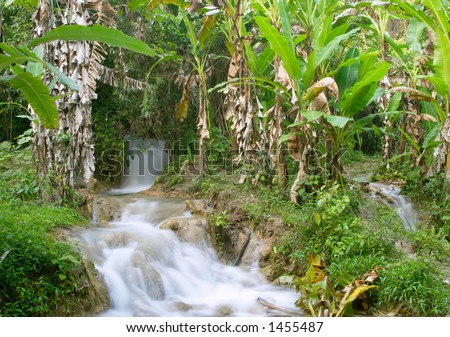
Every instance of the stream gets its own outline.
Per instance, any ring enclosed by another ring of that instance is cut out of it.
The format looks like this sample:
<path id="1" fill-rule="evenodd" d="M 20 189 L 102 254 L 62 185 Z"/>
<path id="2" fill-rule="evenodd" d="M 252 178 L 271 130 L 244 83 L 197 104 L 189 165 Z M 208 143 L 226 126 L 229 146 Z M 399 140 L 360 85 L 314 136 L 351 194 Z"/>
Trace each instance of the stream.
<path id="1" fill-rule="evenodd" d="M 374 183 L 370 183 L 369 186 L 374 187 L 376 191 L 379 191 L 385 196 L 380 198 L 385 204 L 396 209 L 398 215 L 402 221 L 403 225 L 406 230 L 415 230 L 415 226 L 417 221 L 417 214 L 413 207 L 412 203 L 404 197 L 401 193 L 401 189 L 397 186 L 390 184 Z M 371 192 L 373 197 L 380 197 L 374 194 L 376 193 Z"/>
<path id="2" fill-rule="evenodd" d="M 187 210 L 186 200 L 171 198 L 158 198 L 141 195 L 137 193 L 151 187 L 156 177 L 167 161 L 163 142 L 153 141 L 145 141 L 141 144 L 145 150 L 137 149 L 139 143 L 134 141 L 129 144 L 129 164 L 120 186 L 97 198 L 106 198 L 117 214 L 114 221 L 103 221 L 99 218 L 96 199 L 93 204 L 92 227 L 79 234 L 78 239 L 85 253 L 94 263 L 96 268 L 103 278 L 109 293 L 111 307 L 102 316 L 186 316 L 265 316 L 274 314 L 258 302 L 258 297 L 274 305 L 300 313 L 294 304 L 299 295 L 292 289 L 275 286 L 269 283 L 261 272 L 258 265 L 258 249 L 253 252 L 254 259 L 251 265 L 243 267 L 232 266 L 222 263 L 213 249 L 206 231 L 196 232 L 194 227 L 186 227 L 189 239 L 181 238 L 173 231 L 164 226 L 164 222 L 176 220 L 181 221 L 195 217 Z M 392 185 L 371 183 L 372 189 L 382 196 L 383 201 L 396 209 L 406 229 L 414 229 L 416 215 L 411 205 L 400 193 L 400 189 Z"/>
<path id="3" fill-rule="evenodd" d="M 266 310 L 256 299 L 261 298 L 275 305 L 298 311 L 294 304 L 299 295 L 292 289 L 279 287 L 270 284 L 259 269 L 256 257 L 251 266 L 239 267 L 222 264 L 212 247 L 206 234 L 188 242 L 181 240 L 172 230 L 160 228 L 165 220 L 176 218 L 180 219 L 194 217 L 186 208 L 185 200 L 179 199 L 147 197 L 142 195 L 131 193 L 146 189 L 153 183 L 154 179 L 136 178 L 132 176 L 126 179 L 126 184 L 102 197 L 110 199 L 116 205 L 121 205 L 120 217 L 114 221 L 98 221 L 97 208 L 93 207 L 93 219 L 91 228 L 80 233 L 78 239 L 85 253 L 94 263 L 97 270 L 103 277 L 109 293 L 111 308 L 101 315 L 106 316 L 267 316 Z M 142 163 L 135 165 L 131 163 L 132 171 L 131 175 L 136 174 Z"/>
<path id="4" fill-rule="evenodd" d="M 111 307 L 104 315 L 111 316 L 265 316 L 265 310 L 257 301 L 258 296 L 276 305 L 295 309 L 294 303 L 298 296 L 294 290 L 272 286 L 259 271 L 257 260 L 249 267 L 236 267 L 222 264 L 208 242 L 204 240 L 194 243 L 180 241 L 173 231 L 160 228 L 160 224 L 169 217 L 192 217 L 190 213 L 184 210 L 184 201 L 177 199 L 158 199 L 127 195 L 129 202 L 124 208 L 120 220 L 106 223 L 98 223 L 80 235 L 80 240 L 89 258 L 93 260 L 98 271 L 103 276 L 110 295 Z"/>

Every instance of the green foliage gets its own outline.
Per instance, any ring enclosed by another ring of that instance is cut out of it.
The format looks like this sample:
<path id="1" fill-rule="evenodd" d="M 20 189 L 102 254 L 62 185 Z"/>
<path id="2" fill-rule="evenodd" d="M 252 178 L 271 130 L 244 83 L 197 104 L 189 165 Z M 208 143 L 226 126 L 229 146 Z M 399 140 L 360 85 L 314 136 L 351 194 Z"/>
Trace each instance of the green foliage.
<path id="1" fill-rule="evenodd" d="M 353 313 L 353 302 L 359 299 L 363 300 L 366 299 L 365 292 L 378 286 L 369 284 L 378 278 L 377 268 L 371 269 L 359 278 L 355 280 L 349 279 L 345 273 L 340 274 L 340 283 L 346 287 L 341 290 L 334 289 L 325 270 L 326 265 L 322 258 L 322 255 L 315 255 L 309 254 L 308 259 L 310 264 L 305 276 L 301 278 L 297 276 L 294 281 L 297 289 L 300 293 L 300 297 L 295 304 L 306 312 L 309 312 L 313 316 L 337 317 L 346 315 L 350 317 Z"/>
<path id="2" fill-rule="evenodd" d="M 440 230 L 436 230 L 433 226 L 432 228 L 417 229 L 417 230 L 412 232 L 408 235 L 413 249 L 418 255 L 427 257 L 435 259 L 438 261 L 445 262 L 449 259 L 450 255 L 450 244 L 445 235 L 444 231 Z"/>
<path id="3" fill-rule="evenodd" d="M 44 85 L 40 79 L 27 72 L 24 72 L 16 75 L 8 80 L 11 85 L 17 90 L 20 90 L 25 98 L 39 116 L 42 123 L 50 128 L 55 128 L 58 124 L 58 116 L 54 100 L 49 95 L 48 88 Z"/>
<path id="4" fill-rule="evenodd" d="M 165 184 L 165 187 L 169 190 L 170 190 L 174 187 L 182 182 L 183 180 L 182 176 L 181 176 L 177 174 L 172 176 L 171 177 L 170 175 L 168 180 Z"/>
<path id="5" fill-rule="evenodd" d="M 378 300 L 380 304 L 388 304 L 392 303 L 401 306 L 402 310 L 409 315 L 420 316 L 444 316 L 449 314 L 450 287 L 442 281 L 443 276 L 431 260 L 421 257 L 413 259 L 405 258 L 397 263 L 391 265 L 382 271 L 380 278 L 380 287 L 377 293 Z"/>
<path id="6" fill-rule="evenodd" d="M 77 247 L 72 244 L 55 240 L 54 235 L 57 227 L 69 227 L 86 223 L 85 219 L 76 211 L 72 209 L 18 202 L 11 203 L 0 202 L 0 251 L 10 251 L 0 265 L 0 273 L 2 277 L 0 281 L 0 312 L 2 316 L 44 316 L 60 314 L 66 305 L 70 308 L 69 297 L 76 298 L 78 285 L 76 269 L 81 265 L 81 256 Z"/>
<path id="7" fill-rule="evenodd" d="M 0 146 L 0 202 L 5 201 L 35 200 L 39 189 L 37 178 L 35 173 L 31 167 L 31 154 L 29 149 L 22 150 L 15 147 L 9 142 L 2 142 Z"/>
<path id="8" fill-rule="evenodd" d="M 413 169 L 401 167 L 399 170 L 406 181 L 404 190 L 416 203 L 419 210 L 429 214 L 429 220 L 427 225 L 433 227 L 432 232 L 436 234 L 435 238 L 443 237 L 448 241 L 450 241 L 450 196 L 446 195 L 442 187 L 444 184 L 445 177 L 443 173 L 439 173 L 434 176 L 422 179 L 421 171 L 417 168 Z"/>
<path id="9" fill-rule="evenodd" d="M 310 253 L 316 254 L 320 253 L 324 253 L 331 261 L 340 260 L 350 256 L 356 256 L 375 255 L 379 254 L 387 256 L 394 254 L 394 237 L 385 238 L 390 232 L 382 226 L 373 227 L 366 223 L 353 211 L 358 209 L 358 197 L 341 191 L 338 185 L 334 185 L 329 189 L 324 187 L 316 197 L 316 211 L 310 214 L 309 225 L 303 229 L 302 237 L 305 239 L 306 244 L 303 250 L 294 254 L 295 258 L 304 258 Z"/>
<path id="10" fill-rule="evenodd" d="M 0 146 L 0 253 L 9 252 L 2 259 L 0 266 L 0 316 L 35 316 L 68 315 L 73 305 L 79 301 L 79 282 L 84 282 L 81 266 L 81 257 L 78 248 L 74 245 L 55 238 L 64 236 L 59 232 L 62 227 L 68 229 L 76 225 L 84 225 L 88 222 L 76 209 L 64 207 L 59 207 L 49 204 L 42 204 L 37 201 L 38 182 L 31 166 L 31 157 L 29 149 L 21 149 L 13 146 L 8 142 L 2 142 Z"/>
<path id="11" fill-rule="evenodd" d="M 39 191 L 50 194 L 57 184 L 59 178 L 53 171 L 49 170 L 47 176 L 51 184 L 44 183 L 38 180 L 33 164 L 30 148 L 22 148 L 19 146 L 14 146 L 9 142 L 2 142 L 0 146 L 0 202 L 5 201 L 9 202 L 20 201 L 37 201 L 39 196 Z M 63 205 L 76 205 L 80 202 L 79 197 L 75 191 L 67 187 L 65 189 L 65 196 L 57 200 L 53 200 L 56 204 Z M 27 144 L 26 135 L 20 139 L 25 139 L 24 144 Z"/>
<path id="12" fill-rule="evenodd" d="M 230 223 L 228 219 L 228 214 L 227 210 L 225 210 L 221 212 L 216 214 L 214 213 L 209 215 L 209 223 L 212 224 L 217 227 L 223 227 L 221 228 L 228 226 Z"/>
<path id="13" fill-rule="evenodd" d="M 207 152 L 208 168 L 213 174 L 216 169 L 220 170 L 232 167 L 231 158 L 231 139 L 224 136 L 221 129 L 217 127 L 210 127 L 210 137 L 207 141 Z"/>
<path id="14" fill-rule="evenodd" d="M 66 26 L 60 26 L 48 32 L 43 36 L 35 39 L 28 43 L 28 47 L 32 47 L 41 44 L 56 40 L 71 41 L 92 41 L 101 42 L 116 47 L 122 48 L 153 57 L 156 55 L 156 51 L 143 42 L 114 29 L 109 28 L 93 24 L 95 25 L 89 26 L 74 25 Z"/>
<path id="15" fill-rule="evenodd" d="M 299 81 L 301 77 L 301 72 L 300 63 L 297 59 L 295 52 L 292 48 L 289 48 L 289 43 L 292 43 L 292 41 L 288 41 L 285 36 L 280 35 L 275 27 L 271 25 L 269 18 L 263 17 L 256 17 L 255 20 L 262 32 L 264 37 L 270 42 L 271 47 L 280 57 L 283 61 L 283 64 L 287 72 L 292 79 Z"/>

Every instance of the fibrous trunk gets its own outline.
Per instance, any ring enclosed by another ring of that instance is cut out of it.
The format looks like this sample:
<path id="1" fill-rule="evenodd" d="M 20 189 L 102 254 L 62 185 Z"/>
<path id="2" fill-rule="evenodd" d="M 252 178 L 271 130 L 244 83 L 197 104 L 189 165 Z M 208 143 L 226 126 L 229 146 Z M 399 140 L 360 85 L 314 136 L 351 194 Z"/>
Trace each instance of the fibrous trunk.
<path id="1" fill-rule="evenodd" d="M 33 123 L 33 150 L 38 169 L 38 176 L 45 187 L 41 191 L 44 198 L 59 201 L 70 200 L 71 192 L 76 186 L 88 186 L 92 181 L 95 168 L 94 163 L 94 147 L 92 133 L 91 100 L 96 98 L 95 89 L 96 74 L 92 74 L 92 62 L 99 62 L 98 58 L 93 57 L 91 46 L 88 42 L 73 42 L 55 41 L 44 45 L 44 59 L 58 68 L 77 83 L 79 91 L 71 91 L 57 81 L 51 90 L 52 97 L 61 97 L 56 100 L 59 116 L 59 125 L 57 130 L 48 130 L 39 123 Z M 57 26 L 74 24 L 83 25 L 92 25 L 84 0 L 77 0 L 59 1 L 54 9 L 54 2 L 47 0 L 39 0 L 39 4 L 33 18 L 35 36 L 39 37 Z M 44 81 L 48 84 L 53 83 L 53 77 L 49 72 L 45 72 Z M 31 112 L 36 119 L 35 113 Z"/>
<path id="2" fill-rule="evenodd" d="M 242 24 L 242 4 L 240 1 L 236 6 L 236 11 L 232 20 L 233 51 L 228 72 L 228 80 L 231 81 L 238 79 L 242 79 L 238 82 L 233 82 L 228 85 L 225 100 L 226 109 L 225 118 L 231 121 L 231 129 L 237 149 L 237 156 L 234 161 L 235 164 L 248 163 L 252 163 L 252 157 L 255 149 L 253 145 L 254 127 L 253 123 L 254 111 L 251 98 L 250 82 L 247 78 L 249 73 L 245 57 L 244 46 L 241 38 L 239 29 Z"/>
<path id="3" fill-rule="evenodd" d="M 445 171 L 445 185 L 444 187 L 447 194 L 450 194 L 450 114 L 449 112 L 445 121 L 443 129 L 440 135 L 438 140 L 443 141 L 439 147 L 436 152 L 436 166 L 437 172 L 441 171 Z"/>

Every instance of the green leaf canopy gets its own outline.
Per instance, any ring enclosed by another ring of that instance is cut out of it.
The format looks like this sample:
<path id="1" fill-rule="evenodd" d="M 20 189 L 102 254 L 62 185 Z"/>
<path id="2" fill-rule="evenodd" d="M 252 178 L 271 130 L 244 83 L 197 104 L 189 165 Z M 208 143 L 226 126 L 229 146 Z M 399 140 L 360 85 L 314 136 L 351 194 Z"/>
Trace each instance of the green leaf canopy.
<path id="1" fill-rule="evenodd" d="M 117 30 L 93 24 L 95 25 L 89 26 L 74 25 L 66 26 L 61 26 L 54 29 L 45 34 L 43 37 L 32 40 L 28 45 L 28 47 L 33 47 L 39 44 L 45 43 L 56 40 L 71 41 L 95 41 L 105 43 L 110 46 L 123 48 L 152 57 L 156 56 L 156 52 L 145 43 L 142 41 L 125 34 Z"/>

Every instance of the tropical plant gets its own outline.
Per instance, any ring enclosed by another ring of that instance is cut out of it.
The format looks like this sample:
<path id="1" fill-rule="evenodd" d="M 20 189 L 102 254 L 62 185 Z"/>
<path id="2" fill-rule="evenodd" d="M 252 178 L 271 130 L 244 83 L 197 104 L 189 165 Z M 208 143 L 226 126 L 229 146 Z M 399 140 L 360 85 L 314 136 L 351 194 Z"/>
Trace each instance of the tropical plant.
<path id="1" fill-rule="evenodd" d="M 38 163 L 40 179 L 47 180 L 47 185 L 57 187 L 48 197 L 59 200 L 65 199 L 67 188 L 74 188 L 77 183 L 87 185 L 90 181 L 94 171 L 94 162 L 91 124 L 91 100 L 95 98 L 95 80 L 102 78 L 99 72 L 108 73 L 107 69 L 100 67 L 104 51 L 97 42 L 107 43 L 112 46 L 120 47 L 154 57 L 156 52 L 143 42 L 110 28 L 92 24 L 92 20 L 102 23 L 111 21 L 110 17 L 113 10 L 106 1 L 99 3 L 87 3 L 78 9 L 79 3 L 71 2 L 67 12 L 60 11 L 56 22 L 52 6 L 46 1 L 39 1 L 39 8 L 35 16 L 36 38 L 25 47 L 17 47 L 3 44 L 2 48 L 7 54 L 1 56 L 1 68 L 11 68 L 12 75 L 6 75 L 2 79 L 9 82 L 12 86 L 20 90 L 31 105 L 31 113 L 36 122 L 32 124 L 35 136 L 33 140 L 35 157 Z M 55 28 L 54 24 L 59 20 L 63 20 L 70 12 L 75 13 L 70 20 L 71 26 Z M 98 11 L 90 22 L 91 27 L 76 25 L 85 22 L 90 9 Z M 71 50 L 69 63 L 65 56 Z M 49 131 L 58 126 L 59 131 Z M 36 47 L 34 52 L 29 51 L 31 47 Z M 65 43 L 56 41 L 79 41 Z M 18 66 L 27 63 L 26 68 Z M 55 82 L 60 79 L 61 85 Z M 93 43 L 92 48 L 89 42 Z"/>
<path id="2" fill-rule="evenodd" d="M 356 114 L 367 106 L 374 98 L 378 83 L 385 75 L 390 66 L 387 62 L 377 63 L 377 53 L 366 52 L 361 55 L 355 47 L 348 50 L 345 58 L 337 65 L 337 70 L 331 70 L 331 66 L 336 66 L 329 61 L 331 55 L 341 54 L 347 49 L 340 46 L 358 32 L 359 28 L 351 29 L 351 24 L 344 21 L 333 24 L 337 15 L 338 1 L 309 1 L 296 4 L 296 8 L 300 8 L 295 17 L 305 27 L 300 35 L 294 38 L 291 34 L 291 21 L 290 14 L 285 4 L 280 14 L 284 34 L 280 34 L 267 17 L 256 17 L 255 20 L 264 36 L 269 42 L 271 47 L 281 59 L 286 81 L 279 83 L 284 93 L 290 92 L 290 111 L 287 115 L 294 116 L 294 121 L 290 126 L 291 132 L 279 140 L 288 142 L 289 153 L 299 164 L 298 176 L 291 188 L 291 201 L 296 202 L 298 188 L 302 180 L 320 166 L 320 158 L 325 157 L 326 165 L 321 168 L 330 171 L 332 177 L 336 180 L 341 178 L 342 169 L 339 163 L 339 156 L 346 141 L 365 125 L 361 122 L 351 129 L 346 125 Z M 335 75 L 337 80 L 329 76 Z M 321 151 L 319 145 L 323 143 Z M 302 34 L 307 31 L 311 33 Z"/>
<path id="3" fill-rule="evenodd" d="M 322 255 L 315 255 L 309 254 L 308 259 L 310 265 L 305 276 L 301 278 L 297 276 L 294 280 L 298 292 L 300 292 L 300 297 L 296 303 L 298 307 L 316 317 L 328 317 L 351 316 L 353 312 L 352 304 L 357 300 L 365 300 L 365 293 L 371 289 L 377 288 L 377 285 L 369 285 L 378 278 L 378 268 L 375 268 L 371 271 L 354 280 L 349 280 L 347 276 L 343 273 L 341 276 L 341 282 L 347 285 L 341 290 L 335 290 L 332 285 L 325 271 L 325 263 Z"/>
<path id="4" fill-rule="evenodd" d="M 428 38 L 435 48 L 432 55 L 433 63 L 433 72 L 424 77 L 433 84 L 433 88 L 439 97 L 437 101 L 427 93 L 419 95 L 420 99 L 433 102 L 443 123 L 440 133 L 436 140 L 441 141 L 436 154 L 436 171 L 445 170 L 446 179 L 445 186 L 447 191 L 449 191 L 450 181 L 450 118 L 448 117 L 450 112 L 450 25 L 449 21 L 450 17 L 448 2 L 444 0 L 424 0 L 420 4 L 416 5 L 409 1 L 394 1 L 407 15 L 425 25 L 433 34 Z M 424 31 L 423 26 L 419 26 L 418 30 L 422 33 Z"/>

